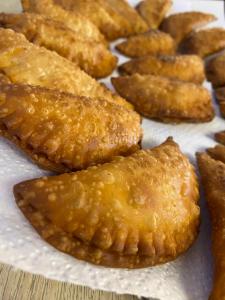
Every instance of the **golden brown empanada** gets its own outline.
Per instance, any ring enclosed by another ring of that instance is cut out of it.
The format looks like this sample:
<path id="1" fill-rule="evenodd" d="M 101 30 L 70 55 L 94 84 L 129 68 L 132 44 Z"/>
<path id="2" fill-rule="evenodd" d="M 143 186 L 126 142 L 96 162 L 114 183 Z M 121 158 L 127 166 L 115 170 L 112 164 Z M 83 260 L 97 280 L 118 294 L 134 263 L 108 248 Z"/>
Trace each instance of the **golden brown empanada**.
<path id="1" fill-rule="evenodd" d="M 14 191 L 17 203 L 24 214 L 39 233 L 44 239 L 58 249 L 75 257 L 92 263 L 111 267 L 130 268 L 139 268 L 164 263 L 174 259 L 189 248 L 198 235 L 199 221 L 199 208 L 198 203 L 199 195 L 197 179 L 192 166 L 187 159 L 180 151 L 178 145 L 170 139 L 163 144 L 151 150 L 141 150 L 128 157 L 118 157 L 113 162 L 90 168 L 85 171 L 61 175 L 56 177 L 42 178 L 21 183 L 15 186 Z"/>
<path id="2" fill-rule="evenodd" d="M 206 68 L 207 79 L 212 83 L 214 87 L 225 86 L 225 54 L 220 54 L 222 55 L 219 55 L 209 61 Z"/>
<path id="3" fill-rule="evenodd" d="M 95 97 L 102 98 L 105 100 L 113 102 L 128 108 L 132 108 L 130 104 L 120 97 L 114 94 L 109 90 L 84 72 L 74 64 L 56 53 L 35 45 L 29 42 L 25 39 L 24 35 L 15 32 L 9 29 L 0 29 L 0 71 L 3 71 L 12 83 L 16 83 L 27 84 L 46 87 L 72 93 L 78 96 Z"/>
<path id="4" fill-rule="evenodd" d="M 161 30 L 171 35 L 174 39 L 177 45 L 190 33 L 195 29 L 199 27 L 203 26 L 211 22 L 216 20 L 216 18 L 214 15 L 201 12 L 198 12 L 194 11 L 192 12 L 187 12 L 179 13 L 171 15 L 165 19 L 164 20 L 161 25 Z"/>
<path id="5" fill-rule="evenodd" d="M 174 40 L 169 35 L 158 30 L 150 30 L 149 32 L 133 36 L 124 41 L 116 46 L 117 51 L 118 50 L 125 55 L 131 57 L 139 57 L 149 55 L 157 55 L 170 54 L 174 54 L 175 50 L 174 44 Z"/>
<path id="6" fill-rule="evenodd" d="M 38 87 L 8 84 L 10 85 L 0 85 L 0 122 L 1 134 L 14 142 L 23 150 L 38 164 L 44 168 L 59 172 L 63 172 L 85 168 L 91 165 L 108 161 L 114 156 L 119 155 L 127 155 L 139 149 L 139 143 L 142 136 L 142 132 L 140 124 L 140 116 L 136 113 L 113 103 L 99 99 L 80 97 L 57 91 Z"/>
<path id="7" fill-rule="evenodd" d="M 211 99 L 211 96 L 208 90 L 200 85 L 179 81 L 171 80 L 167 78 L 150 75 L 145 75 L 136 74 L 129 76 L 125 76 L 116 78 L 112 78 L 112 82 L 117 92 L 126 99 L 131 102 L 139 113 L 149 118 L 157 119 L 166 122 L 178 123 L 183 122 L 210 122 L 214 117 L 214 112 Z"/>
<path id="8" fill-rule="evenodd" d="M 208 154 L 202 153 L 197 155 L 198 161 L 206 198 L 211 216 L 212 226 L 213 252 L 215 264 L 215 270 L 213 290 L 209 300 L 225 300 L 225 250 L 225 234 L 224 236 L 225 228 L 225 164 L 219 161 L 214 160 Z"/>
<path id="9" fill-rule="evenodd" d="M 172 1 L 170 0 L 143 0 L 138 4 L 137 9 L 139 13 L 147 23 L 150 29 L 157 29 L 159 26 L 172 5 Z"/>
<path id="10" fill-rule="evenodd" d="M 216 98 L 218 102 L 220 107 L 220 111 L 223 118 L 224 117 L 225 119 L 225 87 L 221 87 L 223 88 L 218 88 L 215 90 Z"/>
<path id="11" fill-rule="evenodd" d="M 210 55 L 225 49 L 225 29 L 221 28 L 209 28 L 211 29 L 206 29 L 194 32 L 185 40 L 184 41 L 181 46 L 181 52 L 187 54 L 194 54 L 198 55 L 203 58 Z"/>
<path id="12" fill-rule="evenodd" d="M 10 81 L 4 74 L 0 72 L 0 84 L 3 84 L 10 83 Z"/>
<path id="13" fill-rule="evenodd" d="M 90 20 L 79 14 L 71 11 L 67 11 L 58 5 L 52 0 L 21 0 L 24 11 L 34 13 L 40 14 L 44 15 L 61 22 L 66 26 L 72 29 L 81 38 L 85 39 L 89 41 L 94 41 L 105 44 L 107 43 L 105 37 L 101 34 L 99 30 Z"/>
<path id="14" fill-rule="evenodd" d="M 217 141 L 222 144 L 225 145 L 225 131 L 223 131 L 216 133 L 215 136 L 216 141 Z"/>
<path id="15" fill-rule="evenodd" d="M 23 14 L 6 14 L 2 13 L 0 16 L 0 26 L 13 29 L 17 32 L 23 33 L 29 41 L 41 46 L 43 46 L 50 50 L 54 50 L 59 54 L 75 63 L 90 75 L 97 78 L 101 78 L 110 75 L 115 68 L 117 63 L 117 58 L 101 43 L 94 41 L 89 41 L 78 36 L 76 32 L 65 26 L 60 22 L 53 20 L 41 15 L 25 13 Z"/>
<path id="16" fill-rule="evenodd" d="M 217 145 L 213 148 L 208 148 L 207 151 L 209 155 L 213 158 L 217 160 L 219 160 L 224 163 L 225 163 L 225 146 L 223 145 Z"/>
<path id="17" fill-rule="evenodd" d="M 180 55 L 172 56 L 163 55 L 159 56 L 150 56 L 142 57 L 126 62 L 119 67 L 120 74 L 126 74 L 131 75 L 137 73 L 144 75 L 148 74 L 167 77 L 172 79 L 176 79 L 190 82 L 199 83 L 199 84 L 203 82 L 205 78 L 204 64 L 201 58 L 197 56 L 193 55 Z"/>

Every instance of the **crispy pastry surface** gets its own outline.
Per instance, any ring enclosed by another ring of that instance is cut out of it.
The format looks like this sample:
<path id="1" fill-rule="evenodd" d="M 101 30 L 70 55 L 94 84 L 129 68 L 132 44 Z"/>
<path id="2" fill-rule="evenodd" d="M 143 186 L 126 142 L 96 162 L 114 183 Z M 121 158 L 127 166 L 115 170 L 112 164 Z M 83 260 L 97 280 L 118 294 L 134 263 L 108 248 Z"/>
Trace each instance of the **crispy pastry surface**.
<path id="1" fill-rule="evenodd" d="M 98 28 L 87 18 L 77 13 L 72 11 L 68 11 L 64 9 L 60 6 L 56 4 L 53 0 L 21 0 L 23 8 L 25 12 L 35 13 L 44 15 L 61 22 L 66 26 L 70 28 L 78 34 L 80 38 L 83 38 L 87 40 L 92 41 L 92 40 L 97 42 L 106 44 L 107 43 L 104 36 L 100 32 Z"/>
<path id="2" fill-rule="evenodd" d="M 23 33 L 29 41 L 40 46 L 43 46 L 50 50 L 56 51 L 59 54 L 75 63 L 90 75 L 97 78 L 101 78 L 110 75 L 115 68 L 117 63 L 117 58 L 101 43 L 94 41 L 89 41 L 78 36 L 76 32 L 67 27 L 62 23 L 41 15 L 27 13 L 21 14 L 6 14 L 2 13 L 0 16 L 0 26 L 6 28 L 10 28 L 20 33 Z"/>
<path id="3" fill-rule="evenodd" d="M 216 141 L 217 141 L 222 144 L 225 145 L 225 131 L 223 131 L 216 133 L 215 136 Z"/>
<path id="4" fill-rule="evenodd" d="M 214 87 L 225 86 L 225 54 L 221 54 L 210 60 L 206 68 L 207 79 L 212 82 L 212 83 Z"/>
<path id="5" fill-rule="evenodd" d="M 198 234 L 199 220 L 199 208 L 198 203 L 199 195 L 197 179 L 192 166 L 187 159 L 180 151 L 178 145 L 171 140 L 167 140 L 164 144 L 151 150 L 141 150 L 128 157 L 119 157 L 110 163 L 93 167 L 81 172 L 65 174 L 57 177 L 42 178 L 21 183 L 15 186 L 14 191 L 17 203 L 24 214 L 44 239 L 58 249 L 75 257 L 92 263 L 111 267 L 130 268 L 138 268 L 156 265 L 172 260 L 189 248 Z"/>
<path id="6" fill-rule="evenodd" d="M 35 45 L 29 42 L 25 39 L 24 35 L 15 32 L 9 29 L 0 29 L 0 70 L 5 73 L 12 83 L 28 84 L 33 85 L 46 87 L 74 94 L 78 96 L 84 96 L 93 98 L 96 97 L 130 108 L 130 104 L 120 97 L 114 94 L 103 85 L 98 82 L 83 71 L 73 63 L 62 57 L 56 53 Z"/>
<path id="7" fill-rule="evenodd" d="M 0 85 L 0 122 L 1 134 L 14 142 L 34 160 L 44 168 L 64 172 L 71 170 L 82 169 L 95 164 L 110 161 L 114 155 L 127 155 L 139 149 L 139 143 L 142 136 L 142 132 L 140 124 L 140 116 L 134 112 L 104 100 L 80 97 L 44 88 L 29 86 L 9 85 Z"/>
<path id="8" fill-rule="evenodd" d="M 225 229 L 225 164 L 219 161 L 214 160 L 208 154 L 202 153 L 198 155 L 198 162 L 205 192 L 205 196 L 207 201 L 211 217 L 212 225 L 213 253 L 215 264 L 215 270 L 213 290 L 209 300 L 224 300 L 225 298 L 225 252 L 224 253 L 225 245 L 225 237 L 224 233 Z"/>
<path id="9" fill-rule="evenodd" d="M 149 32 L 137 35 L 131 37 L 117 45 L 116 48 L 118 50 L 125 55 L 131 57 L 139 57 L 149 55 L 153 55 L 174 54 L 175 51 L 174 42 L 174 41 L 171 36 L 165 33 L 158 30 L 150 30 Z"/>
<path id="10" fill-rule="evenodd" d="M 174 14 L 168 17 L 162 22 L 161 29 L 172 36 L 177 44 L 178 44 L 189 34 L 195 29 L 199 27 L 203 26 L 211 22 L 216 20 L 216 19 L 215 15 L 198 12 L 192 11 L 194 12 L 186 12 L 182 13 Z"/>
<path id="11" fill-rule="evenodd" d="M 0 84 L 5 84 L 10 83 L 10 80 L 6 77 L 8 76 L 6 76 L 2 73 L 0 71 Z"/>
<path id="12" fill-rule="evenodd" d="M 184 41 L 181 46 L 181 52 L 187 54 L 194 54 L 198 55 L 203 58 L 225 49 L 225 29 L 221 28 L 209 28 L 211 29 L 207 29 L 194 32 L 185 40 Z"/>
<path id="13" fill-rule="evenodd" d="M 172 1 L 170 0 L 153 0 L 155 1 L 149 0 L 144 0 L 139 3 L 137 7 L 138 12 L 147 23 L 150 29 L 157 29 L 159 26 L 172 5 Z"/>
<path id="14" fill-rule="evenodd" d="M 151 75 L 162 76 L 170 78 L 190 82 L 199 83 L 199 84 L 203 82 L 205 78 L 204 64 L 201 58 L 197 56 L 193 55 L 180 55 L 172 56 L 163 55 L 159 56 L 150 56 L 142 57 L 126 62 L 119 67 L 120 74 L 126 74 L 131 75 L 137 73 L 144 75 L 151 74 Z"/>
<path id="15" fill-rule="evenodd" d="M 166 122 L 178 123 L 183 122 L 207 122 L 212 120 L 214 116 L 214 112 L 211 99 L 211 95 L 207 89 L 199 85 L 180 81 L 171 80 L 167 78 L 149 75 L 134 74 L 130 76 L 124 76 L 116 78 L 112 78 L 112 82 L 117 92 L 134 105 L 136 110 L 141 114 L 149 118 L 157 119 Z"/>
<path id="16" fill-rule="evenodd" d="M 224 163 L 225 163 L 225 146 L 223 145 L 217 145 L 213 148 L 208 148 L 207 151 L 210 156 L 216 160 L 218 160 Z"/>
<path id="17" fill-rule="evenodd" d="M 220 107 L 220 111 L 223 118 L 225 118 L 225 87 L 221 87 L 223 88 L 218 88 L 215 90 L 216 98 L 218 102 Z"/>

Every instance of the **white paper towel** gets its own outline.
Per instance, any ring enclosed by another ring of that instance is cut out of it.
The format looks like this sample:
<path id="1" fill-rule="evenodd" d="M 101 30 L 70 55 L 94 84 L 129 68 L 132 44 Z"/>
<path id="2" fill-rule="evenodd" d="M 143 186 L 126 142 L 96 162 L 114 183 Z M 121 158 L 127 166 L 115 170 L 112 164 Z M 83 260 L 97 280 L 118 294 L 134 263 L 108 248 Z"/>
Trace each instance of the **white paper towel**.
<path id="1" fill-rule="evenodd" d="M 40 274 L 52 279 L 70 282 L 98 289 L 133 294 L 140 296 L 158 298 L 164 300 L 205 300 L 210 290 L 212 273 L 210 249 L 210 236 L 208 216 L 204 201 L 202 201 L 202 224 L 199 238 L 192 248 L 183 256 L 174 262 L 157 267 L 138 270 L 124 270 L 99 267 L 77 260 L 56 250 L 43 241 L 23 216 L 15 204 L 12 189 L 13 185 L 21 181 L 42 176 L 47 174 L 33 164 L 10 143 L 0 138 L 0 188 L 1 194 L 0 217 L 0 261 L 33 273 Z M 218 131 L 225 129 L 225 122 L 218 116 L 211 123 L 198 125 L 194 124 L 170 125 L 144 120 L 143 124 L 144 130 L 144 147 L 152 147 L 164 141 L 168 136 L 172 136 L 180 145 L 182 150 L 194 161 L 195 152 L 214 145 L 213 134 Z M 224 26 L 223 1 L 197 1 L 175 0 L 172 12 L 188 10 L 200 10 L 217 14 L 219 20 L 212 25 Z M 17 12 L 21 10 L 19 0 L 0 0 L 0 11 L 11 12 Z M 120 56 L 120 62 L 126 61 L 124 57 Z M 129 2 L 135 5 L 138 1 L 133 0 Z M 109 80 L 105 82 L 110 85 Z"/>

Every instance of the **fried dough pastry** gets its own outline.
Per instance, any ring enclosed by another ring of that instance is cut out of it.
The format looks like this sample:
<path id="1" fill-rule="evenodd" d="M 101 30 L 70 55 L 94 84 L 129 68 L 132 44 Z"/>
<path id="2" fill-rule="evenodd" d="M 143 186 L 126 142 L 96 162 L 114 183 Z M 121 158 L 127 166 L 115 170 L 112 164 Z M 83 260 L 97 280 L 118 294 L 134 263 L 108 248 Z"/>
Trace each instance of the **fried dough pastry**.
<path id="1" fill-rule="evenodd" d="M 4 74 L 0 72 L 0 84 L 3 84 L 10 83 L 10 81 Z"/>
<path id="2" fill-rule="evenodd" d="M 225 29 L 221 28 L 209 28 L 211 29 L 207 29 L 194 32 L 182 43 L 181 52 L 187 54 L 194 54 L 198 55 L 203 58 L 210 55 L 225 49 Z"/>
<path id="3" fill-rule="evenodd" d="M 117 51 L 118 50 L 125 55 L 131 57 L 139 57 L 149 55 L 157 55 L 170 54 L 174 54 L 175 50 L 174 41 L 169 35 L 158 30 L 150 30 L 149 32 L 130 37 L 125 41 L 124 41 L 116 46 Z"/>
<path id="4" fill-rule="evenodd" d="M 192 166 L 188 160 L 180 151 L 178 145 L 171 140 L 167 140 L 164 144 L 151 150 L 141 150 L 128 157 L 118 157 L 112 162 L 75 173 L 66 174 L 56 177 L 42 178 L 21 183 L 15 186 L 14 191 L 17 204 L 27 218 L 43 238 L 56 248 L 77 258 L 99 265 L 124 268 L 141 268 L 163 263 L 174 259 L 188 249 L 197 237 L 199 225 L 199 208 L 198 203 L 199 195 L 197 179 Z"/>
<path id="5" fill-rule="evenodd" d="M 37 164 L 46 169 L 61 172 L 86 168 L 87 166 L 108 161 L 114 156 L 119 155 L 127 155 L 139 149 L 139 143 L 142 136 L 142 132 L 140 124 L 140 116 L 133 111 L 130 111 L 118 105 L 99 99 L 80 97 L 69 94 L 43 88 L 31 86 L 15 85 L 0 85 L 0 122 L 1 134 L 14 142 L 34 160 Z"/>
<path id="6" fill-rule="evenodd" d="M 220 111 L 223 118 L 224 117 L 225 119 L 225 87 L 221 87 L 223 88 L 219 88 L 215 90 L 216 97 L 220 107 Z"/>
<path id="7" fill-rule="evenodd" d="M 225 54 L 221 54 L 223 55 L 219 55 L 209 61 L 206 68 L 207 79 L 212 83 L 214 87 L 225 86 Z"/>
<path id="8" fill-rule="evenodd" d="M 212 222 L 213 253 L 215 264 L 215 270 L 213 290 L 209 300 L 224 300 L 225 298 L 225 252 L 224 253 L 225 245 L 225 238 L 224 234 L 225 228 L 225 164 L 219 161 L 214 160 L 208 155 L 204 153 L 200 153 L 197 157 L 203 184 L 205 192 L 206 200 L 207 200 Z"/>
<path id="9" fill-rule="evenodd" d="M 54 50 L 59 54 L 75 63 L 90 75 L 97 78 L 101 78 L 110 75 L 115 68 L 117 63 L 117 59 L 102 43 L 98 43 L 94 41 L 90 41 L 77 37 L 77 33 L 65 26 L 60 22 L 53 20 L 41 15 L 25 13 L 23 14 L 6 14 L 2 13 L 0 16 L 0 26 L 13 29 L 17 32 L 23 33 L 29 41 L 41 46 L 43 46 L 50 50 Z"/>
<path id="10" fill-rule="evenodd" d="M 153 75 L 162 76 L 170 78 L 184 81 L 197 83 L 201 84 L 205 78 L 204 64 L 201 58 L 197 56 L 193 55 L 180 55 L 172 56 L 163 55 L 159 56 L 148 56 L 139 58 L 126 62 L 119 67 L 120 74 L 126 74 L 131 75 L 137 73 L 144 75 Z"/>
<path id="11" fill-rule="evenodd" d="M 139 3 L 137 7 L 137 10 L 142 17 L 147 23 L 150 29 L 157 29 L 159 26 L 172 5 L 172 1 L 170 0 L 153 0 L 155 1 L 149 0 L 144 0 Z"/>
<path id="12" fill-rule="evenodd" d="M 85 39 L 89 41 L 95 41 L 101 43 L 107 44 L 106 40 L 103 34 L 101 34 L 99 30 L 90 20 L 79 14 L 71 11 L 67 11 L 58 5 L 52 0 L 21 0 L 24 12 L 27 12 L 41 14 L 49 17 L 57 21 L 62 22 L 66 26 L 73 30 L 81 38 Z"/>
<path id="13" fill-rule="evenodd" d="M 207 149 L 207 153 L 213 158 L 216 160 L 218 160 L 224 163 L 225 163 L 225 146 L 223 145 L 217 145 L 213 148 L 209 148 Z"/>
<path id="14" fill-rule="evenodd" d="M 113 102 L 128 108 L 132 108 L 130 104 L 120 97 L 114 94 L 104 86 L 99 83 L 80 69 L 75 64 L 60 56 L 56 53 L 35 45 L 27 41 L 24 36 L 9 29 L 0 29 L 0 71 L 3 71 L 12 83 L 28 84 L 56 89 L 74 94 L 80 96 L 103 98 L 105 100 Z"/>
<path id="15" fill-rule="evenodd" d="M 149 75 L 145 75 L 133 74 L 135 75 L 112 78 L 112 82 L 117 92 L 133 104 L 135 108 L 138 112 L 146 117 L 156 119 L 165 122 L 179 123 L 182 122 L 191 122 L 195 123 L 200 122 L 210 122 L 214 117 L 214 112 L 211 99 L 211 95 L 207 89 L 199 85 L 179 81 L 171 80 L 167 78 Z"/>
<path id="16" fill-rule="evenodd" d="M 225 145 L 225 131 L 223 131 L 216 133 L 215 136 L 216 141 L 217 141 L 222 144 Z"/>
<path id="17" fill-rule="evenodd" d="M 216 20 L 215 16 L 211 14 L 207 14 L 202 12 L 198 12 L 192 11 L 194 12 L 189 12 L 179 13 L 171 15 L 165 19 L 164 20 L 161 25 L 161 30 L 171 35 L 174 39 L 177 45 L 189 34 L 195 29 L 199 27 L 203 26 L 211 22 Z"/>

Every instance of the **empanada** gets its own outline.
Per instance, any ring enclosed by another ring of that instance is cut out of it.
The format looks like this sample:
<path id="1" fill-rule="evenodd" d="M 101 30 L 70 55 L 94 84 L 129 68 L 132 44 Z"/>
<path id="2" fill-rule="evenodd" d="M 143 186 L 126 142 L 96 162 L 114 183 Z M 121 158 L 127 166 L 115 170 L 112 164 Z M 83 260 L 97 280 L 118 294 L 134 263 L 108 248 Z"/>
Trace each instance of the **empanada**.
<path id="1" fill-rule="evenodd" d="M 223 118 L 224 117 L 225 119 L 225 87 L 221 87 L 223 88 L 217 88 L 215 91 L 216 98 L 218 102 L 220 107 L 220 111 Z"/>
<path id="2" fill-rule="evenodd" d="M 214 110 L 212 105 L 211 96 L 207 89 L 199 85 L 179 81 L 171 80 L 167 78 L 150 75 L 145 75 L 136 74 L 129 76 L 125 76 L 116 78 L 112 78 L 112 82 L 117 92 L 126 99 L 132 103 L 137 111 L 146 117 L 160 120 L 164 122 L 180 123 L 181 122 L 210 122 L 214 117 Z"/>
<path id="3" fill-rule="evenodd" d="M 216 20 L 216 17 L 214 15 L 201 12 L 198 12 L 194 11 L 192 12 L 187 12 L 179 13 L 171 15 L 165 19 L 162 23 L 160 28 L 165 32 L 171 35 L 174 39 L 177 45 L 190 33 L 195 29 L 199 27 L 203 26 L 211 22 Z"/>
<path id="4" fill-rule="evenodd" d="M 73 95 L 43 88 L 31 86 L 15 85 L 10 84 L 8 85 L 0 85 L 0 134 L 14 142 L 34 160 L 37 164 L 46 169 L 61 172 L 86 168 L 88 166 L 108 161 L 114 156 L 119 155 L 127 155 L 139 149 L 139 143 L 142 136 L 142 132 L 140 124 L 140 116 L 136 113 L 113 103 L 99 99 L 81 97 L 77 97 Z"/>
<path id="5" fill-rule="evenodd" d="M 172 260 L 187 250 L 197 237 L 199 225 L 199 208 L 198 203 L 199 195 L 197 179 L 193 167 L 185 156 L 180 151 L 178 145 L 170 139 L 163 144 L 151 150 L 141 150 L 126 158 L 118 157 L 113 162 L 93 167 L 81 172 L 65 174 L 57 177 L 42 178 L 21 183 L 15 186 L 14 191 L 17 204 L 27 218 L 43 238 L 56 248 L 77 258 L 99 265 L 124 268 L 138 268 L 151 266 Z"/>
<path id="6" fill-rule="evenodd" d="M 170 54 L 174 54 L 175 50 L 174 41 L 171 36 L 158 30 L 150 30 L 149 32 L 133 36 L 124 41 L 116 46 L 117 51 L 118 50 L 125 55 L 131 57 L 139 57 L 149 55 L 157 55 Z"/>
<path id="7" fill-rule="evenodd" d="M 194 32 L 185 40 L 184 41 L 181 46 L 181 52 L 185 54 L 194 54 L 198 55 L 203 58 L 220 51 L 224 49 L 225 49 L 225 29 L 221 28 L 208 28 L 210 29 L 206 29 Z"/>
<path id="8" fill-rule="evenodd" d="M 3 71 L 12 83 L 28 84 L 56 89 L 66 92 L 72 93 L 78 96 L 96 97 L 116 103 L 125 107 L 130 108 L 130 104 L 120 97 L 114 94 L 104 86 L 99 83 L 80 69 L 75 64 L 60 56 L 56 53 L 35 45 L 26 40 L 24 36 L 9 29 L 0 29 L 0 71 Z"/>
<path id="9" fill-rule="evenodd" d="M 215 136 L 216 141 L 217 141 L 222 144 L 225 145 L 225 131 L 223 131 L 216 133 Z"/>
<path id="10" fill-rule="evenodd" d="M 203 82 L 205 78 L 204 64 L 201 58 L 197 56 L 191 55 L 180 55 L 172 56 L 163 55 L 159 56 L 148 56 L 139 58 L 126 62 L 119 67 L 120 74 L 126 74 L 131 75 L 137 73 L 144 75 L 148 74 L 167 77 L 172 79 L 176 79 L 190 82 L 199 83 L 199 84 Z"/>
<path id="11" fill-rule="evenodd" d="M 56 4 L 53 0 L 21 0 L 24 12 L 28 12 L 35 13 L 44 15 L 61 22 L 66 26 L 72 29 L 81 38 L 85 39 L 89 41 L 94 41 L 106 44 L 106 40 L 103 34 L 99 30 L 90 20 L 79 14 L 74 12 L 65 10 L 60 6 Z"/>
<path id="12" fill-rule="evenodd" d="M 205 192 L 205 196 L 207 201 L 211 217 L 212 224 L 212 228 L 213 250 L 215 270 L 213 290 L 209 300 L 225 300 L 225 250 L 225 234 L 224 236 L 225 228 L 225 164 L 219 161 L 212 159 L 208 154 L 203 153 L 198 155 L 198 162 Z"/>
<path id="13" fill-rule="evenodd" d="M 207 65 L 206 68 L 207 79 L 212 83 L 214 87 L 225 86 L 225 54 L 221 54 L 210 60 Z"/>
<path id="14" fill-rule="evenodd" d="M 139 13 L 147 23 L 150 29 L 157 29 L 159 26 L 172 5 L 172 1 L 170 0 L 143 0 L 138 4 L 137 9 Z"/>
<path id="15" fill-rule="evenodd" d="M 110 75 L 115 68 L 117 63 L 117 58 L 101 43 L 94 41 L 89 41 L 78 36 L 76 32 L 67 27 L 62 23 L 48 18 L 42 15 L 25 13 L 23 14 L 6 14 L 2 13 L 0 16 L 0 26 L 13 29 L 17 32 L 23 33 L 29 41 L 38 45 L 43 46 L 50 50 L 54 50 L 59 54 L 75 63 L 90 75 L 97 78 L 101 78 Z"/>
<path id="16" fill-rule="evenodd" d="M 210 156 L 216 160 L 218 160 L 224 163 L 225 163 L 225 146 L 223 145 L 217 145 L 213 148 L 208 148 L 207 151 Z"/>

